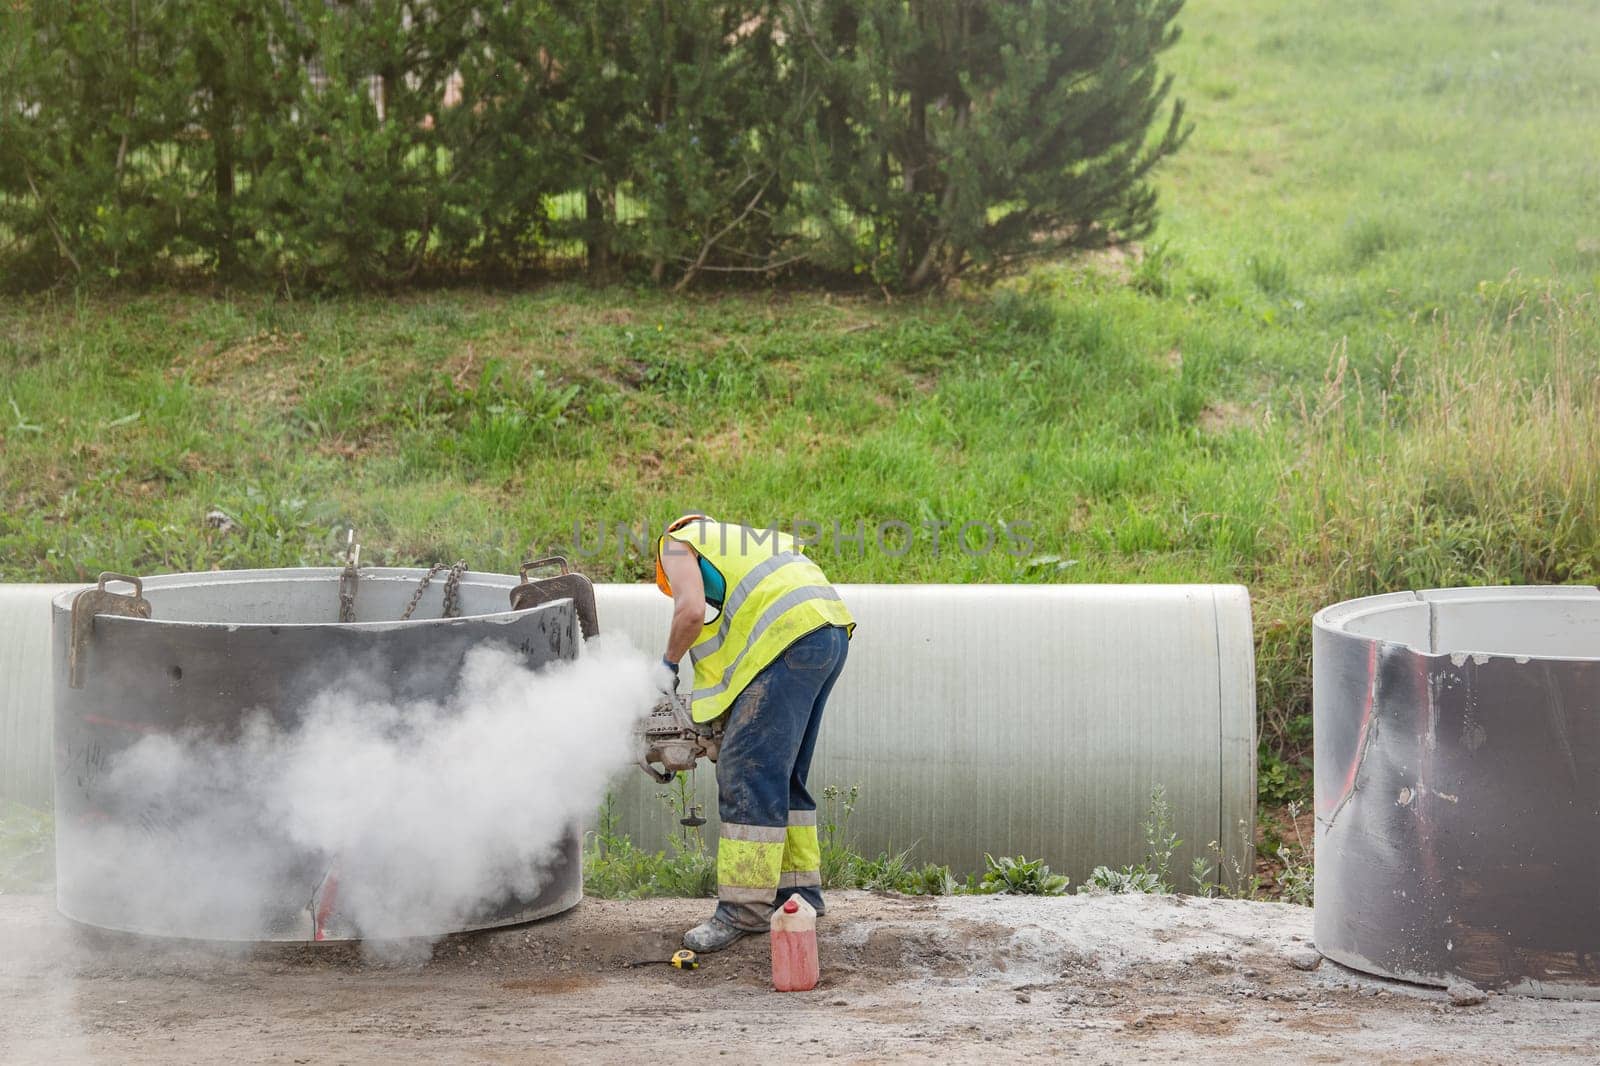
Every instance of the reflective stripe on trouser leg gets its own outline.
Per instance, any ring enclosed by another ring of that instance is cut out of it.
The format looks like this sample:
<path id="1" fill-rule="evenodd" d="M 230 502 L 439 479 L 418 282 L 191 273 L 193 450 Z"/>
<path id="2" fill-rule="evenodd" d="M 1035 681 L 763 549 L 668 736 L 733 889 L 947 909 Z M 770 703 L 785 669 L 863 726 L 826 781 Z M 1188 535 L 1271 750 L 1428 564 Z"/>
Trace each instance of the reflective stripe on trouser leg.
<path id="1" fill-rule="evenodd" d="M 821 895 L 820 853 L 815 810 L 790 812 L 786 832 L 783 868 L 774 904 L 780 907 L 789 897 L 800 896 L 820 914 L 824 911 Z"/>
<path id="2" fill-rule="evenodd" d="M 719 839 L 717 861 L 719 903 L 726 905 L 732 910 L 748 917 L 748 922 L 753 925 L 763 921 L 780 881 L 787 830 L 783 827 L 752 826 L 723 822 Z"/>
<path id="3" fill-rule="evenodd" d="M 791 893 L 785 890 L 804 888 L 821 888 L 820 870 L 809 871 L 787 871 L 781 874 L 778 887 L 780 897 L 786 897 Z"/>
<path id="4" fill-rule="evenodd" d="M 791 888 L 805 886 L 820 886 L 820 849 L 816 821 L 816 811 L 790 811 L 785 836 L 785 842 L 779 888 Z"/>

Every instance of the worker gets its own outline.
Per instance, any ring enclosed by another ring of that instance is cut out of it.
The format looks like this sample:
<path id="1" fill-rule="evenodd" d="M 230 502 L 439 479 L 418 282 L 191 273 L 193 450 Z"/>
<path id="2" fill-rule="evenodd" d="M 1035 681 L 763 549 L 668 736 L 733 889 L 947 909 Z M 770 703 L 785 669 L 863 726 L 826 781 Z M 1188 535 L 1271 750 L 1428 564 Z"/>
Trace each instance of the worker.
<path id="1" fill-rule="evenodd" d="M 717 769 L 721 828 L 717 855 L 718 905 L 711 919 L 685 933 L 684 946 L 699 953 L 722 950 L 749 933 L 767 931 L 772 910 L 797 894 L 823 914 L 816 807 L 806 783 L 825 703 L 845 663 L 854 619 L 819 567 L 804 556 L 794 537 L 688 514 L 670 523 L 655 545 L 656 583 L 675 603 L 660 674 L 663 691 L 676 694 L 684 654 L 693 665 L 687 674 L 692 719 L 702 724 L 726 716 Z"/>

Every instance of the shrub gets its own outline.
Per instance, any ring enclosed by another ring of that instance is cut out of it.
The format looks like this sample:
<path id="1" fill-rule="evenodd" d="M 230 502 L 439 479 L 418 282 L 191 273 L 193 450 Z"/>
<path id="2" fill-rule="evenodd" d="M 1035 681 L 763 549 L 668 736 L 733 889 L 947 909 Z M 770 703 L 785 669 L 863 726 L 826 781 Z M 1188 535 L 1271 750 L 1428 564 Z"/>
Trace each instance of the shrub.
<path id="1" fill-rule="evenodd" d="M 179 268 L 300 286 L 350 287 L 407 283 L 425 269 L 516 271 L 551 258 L 582 259 L 593 274 L 636 268 L 683 286 L 708 273 L 768 275 L 788 267 L 852 271 L 877 284 L 911 290 L 1040 255 L 1141 238 L 1155 219 L 1149 174 L 1185 137 L 1181 103 L 1162 114 L 1170 88 L 1155 60 L 1175 39 L 1179 0 L 668 0 L 508 0 L 492 5 L 383 0 L 361 5 L 295 0 L 261 6 L 236 0 L 157 0 L 112 4 L 67 1 L 0 8 L 0 228 L 12 277 L 28 284 Z"/>
<path id="2" fill-rule="evenodd" d="M 1163 785 L 1157 784 L 1152 787 L 1146 819 L 1143 825 L 1146 844 L 1146 854 L 1143 867 L 1154 877 L 1159 891 L 1166 893 L 1171 892 L 1170 869 L 1172 856 L 1183 843 L 1172 829 L 1171 810 Z"/>
<path id="3" fill-rule="evenodd" d="M 799 61 L 814 69 L 823 89 L 814 131 L 816 205 L 812 212 L 825 236 L 823 255 L 895 288 L 917 289 L 970 271 L 998 268 L 1027 258 L 1143 237 L 1153 225 L 1155 197 L 1145 180 L 1158 162 L 1178 149 L 1187 134 L 1181 102 L 1172 107 L 1161 132 L 1146 142 L 1172 84 L 1157 72 L 1156 57 L 1178 37 L 1172 25 L 1182 0 L 1093 0 L 1085 3 L 906 0 L 823 0 L 815 5 L 792 4 Z"/>

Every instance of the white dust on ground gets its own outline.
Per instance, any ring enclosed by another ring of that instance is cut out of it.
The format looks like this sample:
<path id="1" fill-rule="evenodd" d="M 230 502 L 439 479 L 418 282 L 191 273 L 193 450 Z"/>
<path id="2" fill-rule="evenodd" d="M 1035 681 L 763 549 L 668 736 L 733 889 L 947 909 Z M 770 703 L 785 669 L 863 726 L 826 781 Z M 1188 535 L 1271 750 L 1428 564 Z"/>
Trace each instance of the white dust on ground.
<path id="1" fill-rule="evenodd" d="M 72 936 L 43 897 L 0 897 L 0 1061 L 202 1061 L 378 1063 L 398 1060 L 624 1062 L 671 1054 L 703 1060 L 888 1062 L 987 1062 L 994 1059 L 1185 1062 L 1592 1062 L 1600 1040 L 1600 1004 L 1492 996 L 1480 1007 L 1453 1007 L 1443 991 L 1367 978 L 1327 962 L 1306 973 L 1289 961 L 1311 938 L 1311 911 L 1284 905 L 1173 897 L 909 898 L 854 892 L 829 894 L 829 912 L 819 923 L 823 981 L 812 994 L 773 994 L 765 941 L 750 937 L 691 972 L 629 962 L 666 959 L 682 930 L 706 917 L 710 904 L 702 900 L 586 901 L 565 915 L 532 925 L 447 939 L 422 966 L 374 965 L 349 948 L 262 952 L 251 958 L 218 957 L 196 948 Z"/>

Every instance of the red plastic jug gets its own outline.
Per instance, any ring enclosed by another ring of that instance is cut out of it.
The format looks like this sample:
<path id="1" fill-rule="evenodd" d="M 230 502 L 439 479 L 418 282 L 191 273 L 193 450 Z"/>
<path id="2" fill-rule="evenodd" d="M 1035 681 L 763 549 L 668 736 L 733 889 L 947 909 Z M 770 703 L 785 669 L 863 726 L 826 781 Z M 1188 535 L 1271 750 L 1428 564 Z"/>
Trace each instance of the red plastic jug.
<path id="1" fill-rule="evenodd" d="M 799 896 L 792 896 L 771 916 L 770 929 L 773 986 L 776 991 L 807 991 L 815 988 L 819 978 L 819 962 L 815 928 L 816 910 Z"/>

